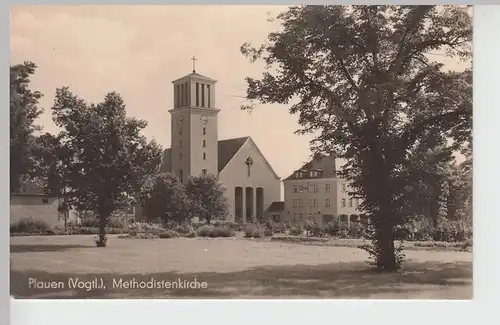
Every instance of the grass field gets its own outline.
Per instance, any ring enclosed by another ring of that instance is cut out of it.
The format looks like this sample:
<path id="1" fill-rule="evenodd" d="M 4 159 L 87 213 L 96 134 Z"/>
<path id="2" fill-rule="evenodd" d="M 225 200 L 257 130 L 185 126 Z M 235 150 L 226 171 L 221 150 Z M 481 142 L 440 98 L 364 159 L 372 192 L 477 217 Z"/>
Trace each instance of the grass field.
<path id="1" fill-rule="evenodd" d="M 249 240 L 239 238 L 195 239 L 121 239 L 110 235 L 107 248 L 96 248 L 92 240 L 93 236 L 76 236 L 11 237 L 11 295 L 17 298 L 245 298 L 325 298 L 438 299 L 472 299 L 472 254 L 467 252 L 421 251 L 406 251 L 407 261 L 403 271 L 396 274 L 380 274 L 369 269 L 366 263 L 367 255 L 364 251 L 351 247 L 328 247 Z M 113 282 L 133 280 L 190 281 L 206 282 L 207 287 L 195 289 L 183 288 L 168 289 L 156 288 L 113 288 Z M 98 278 L 106 288 L 88 290 L 69 288 L 68 281 L 77 279 L 88 281 Z M 34 278 L 38 284 L 53 281 L 63 281 L 55 288 L 33 288 Z"/>

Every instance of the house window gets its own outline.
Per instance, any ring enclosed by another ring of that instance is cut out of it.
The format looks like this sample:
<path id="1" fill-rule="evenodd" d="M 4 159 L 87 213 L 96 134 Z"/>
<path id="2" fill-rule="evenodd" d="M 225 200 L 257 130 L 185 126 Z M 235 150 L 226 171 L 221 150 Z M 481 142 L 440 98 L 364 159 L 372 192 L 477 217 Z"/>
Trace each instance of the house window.
<path id="1" fill-rule="evenodd" d="M 331 185 L 330 184 L 326 184 L 325 187 L 325 192 L 330 192 L 331 188 Z"/>
<path id="2" fill-rule="evenodd" d="M 352 207 L 353 205 L 353 199 L 351 199 L 353 198 L 349 199 L 349 207 Z"/>
<path id="3" fill-rule="evenodd" d="M 206 146 L 206 140 L 203 140 L 202 145 L 203 148 L 207 147 Z"/>
<path id="4" fill-rule="evenodd" d="M 196 106 L 199 107 L 199 83 L 196 83 Z"/>
<path id="5" fill-rule="evenodd" d="M 346 186 L 347 185 L 343 184 L 342 183 L 341 188 L 342 193 L 345 193 L 346 191 Z"/>
<path id="6" fill-rule="evenodd" d="M 313 207 L 317 207 L 317 199 L 313 199 Z"/>
<path id="7" fill-rule="evenodd" d="M 293 193 L 296 193 L 298 191 L 298 187 L 295 183 L 295 185 L 293 185 Z"/>
<path id="8" fill-rule="evenodd" d="M 183 181 L 183 170 L 179 170 L 179 179 L 182 184 Z"/>
<path id="9" fill-rule="evenodd" d="M 203 83 L 201 86 L 201 106 L 204 107 L 205 107 L 205 86 Z"/>
<path id="10" fill-rule="evenodd" d="M 206 135 L 206 127 L 203 127 L 202 132 L 203 135 Z"/>
<path id="11" fill-rule="evenodd" d="M 347 200 L 343 199 L 341 201 L 341 206 L 344 207 L 346 206 L 346 201 Z"/>
<path id="12" fill-rule="evenodd" d="M 206 160 L 206 153 L 203 153 L 203 160 Z"/>
<path id="13" fill-rule="evenodd" d="M 182 160 L 182 152 L 180 152 L 179 155 L 179 160 Z"/>
<path id="14" fill-rule="evenodd" d="M 210 85 L 207 85 L 207 107 L 210 108 L 211 106 L 211 102 L 210 104 L 211 98 L 210 89 Z"/>
<path id="15" fill-rule="evenodd" d="M 50 201 L 46 198 L 43 198 L 42 201 L 44 204 L 48 204 L 49 202 Z"/>
<path id="16" fill-rule="evenodd" d="M 303 219 L 303 213 L 299 213 L 299 220 L 302 221 Z"/>
<path id="17" fill-rule="evenodd" d="M 207 173 L 207 169 L 202 169 L 202 175 L 204 175 L 204 177 Z"/>
<path id="18" fill-rule="evenodd" d="M 331 205 L 330 199 L 327 198 L 325 203 L 325 207 L 330 207 Z"/>
<path id="19" fill-rule="evenodd" d="M 316 193 L 318 192 L 318 185 L 314 184 L 313 187 L 313 192 Z"/>
<path id="20" fill-rule="evenodd" d="M 312 214 L 313 213 L 309 213 L 308 217 L 310 221 L 311 220 L 313 219 Z"/>
<path id="21" fill-rule="evenodd" d="M 309 199 L 309 207 L 312 207 L 313 205 L 313 200 L 311 199 Z"/>
<path id="22" fill-rule="evenodd" d="M 301 199 L 299 199 L 299 207 L 303 207 L 303 200 Z"/>
<path id="23" fill-rule="evenodd" d="M 302 193 L 303 191 L 303 185 L 299 185 L 299 192 Z"/>
<path id="24" fill-rule="evenodd" d="M 182 125 L 179 129 L 179 134 L 182 135 Z"/>

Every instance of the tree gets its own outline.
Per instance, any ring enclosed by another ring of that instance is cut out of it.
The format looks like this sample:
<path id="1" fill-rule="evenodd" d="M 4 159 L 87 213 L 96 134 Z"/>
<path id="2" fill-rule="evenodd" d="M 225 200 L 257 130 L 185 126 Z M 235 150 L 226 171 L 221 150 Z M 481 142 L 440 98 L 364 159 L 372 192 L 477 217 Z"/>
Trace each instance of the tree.
<path id="1" fill-rule="evenodd" d="M 434 61 L 436 52 L 441 51 L 443 56 L 469 61 L 471 55 L 472 23 L 467 8 L 455 6 L 295 6 L 278 16 L 282 29 L 269 35 L 267 43 L 256 48 L 245 42 L 240 50 L 252 61 L 262 58 L 266 65 L 261 79 L 247 78 L 247 102 L 242 109 L 253 109 L 256 103 L 291 103 L 290 114 L 298 114 L 299 134 L 311 133 L 315 136 L 310 145 L 314 153 L 334 155 L 347 161 L 340 175 L 347 179 L 353 189 L 352 195 L 363 198 L 362 211 L 370 215 L 374 227 L 373 244 L 369 251 L 377 268 L 387 271 L 398 270 L 403 260 L 402 248 L 394 245 L 394 229 L 405 220 L 401 217 L 403 188 L 412 180 L 406 169 L 411 162 L 410 154 L 417 145 L 432 139 L 445 143 L 447 138 L 451 139 L 450 150 L 456 150 L 471 138 L 472 110 L 472 71 L 466 70 L 461 72 L 444 70 L 444 64 Z"/>
<path id="2" fill-rule="evenodd" d="M 106 95 L 103 102 L 98 104 L 88 104 L 83 100 L 72 94 L 68 87 L 57 89 L 52 111 L 53 119 L 57 125 L 63 129 L 58 137 L 65 154 L 60 157 L 63 166 L 62 187 L 65 188 L 64 197 L 68 205 L 80 211 L 93 211 L 99 219 L 100 234 L 96 243 L 98 247 L 106 246 L 106 237 L 105 228 L 113 211 L 129 207 L 136 202 L 141 188 L 149 175 L 158 173 L 161 161 L 162 153 L 161 147 L 154 141 L 149 141 L 139 133 L 148 125 L 145 121 L 132 118 L 126 116 L 125 104 L 119 94 L 112 92 Z"/>
<path id="3" fill-rule="evenodd" d="M 209 224 L 213 220 L 224 220 L 228 214 L 228 201 L 224 194 L 225 190 L 218 181 L 216 176 L 210 175 L 204 175 L 197 177 L 189 177 L 187 184 L 187 192 L 191 199 L 192 205 L 193 216 L 198 216 L 200 220 L 204 220 Z"/>
<path id="4" fill-rule="evenodd" d="M 149 218 L 160 218 L 165 222 L 173 221 L 176 222 L 184 222 L 190 218 L 191 207 L 191 203 L 185 187 L 174 174 L 168 173 L 161 173 L 156 176 L 152 185 L 144 190 L 144 208 Z"/>
<path id="5" fill-rule="evenodd" d="M 35 162 L 32 155 L 33 146 L 35 141 L 34 132 L 40 130 L 40 126 L 36 125 L 35 121 L 43 111 L 39 106 L 39 101 L 43 95 L 38 91 L 34 91 L 29 88 L 31 82 L 30 77 L 34 74 L 37 67 L 34 63 L 27 61 L 22 64 L 16 65 L 10 67 L 10 191 L 15 192 L 21 189 L 23 183 L 30 180 L 35 172 Z"/>

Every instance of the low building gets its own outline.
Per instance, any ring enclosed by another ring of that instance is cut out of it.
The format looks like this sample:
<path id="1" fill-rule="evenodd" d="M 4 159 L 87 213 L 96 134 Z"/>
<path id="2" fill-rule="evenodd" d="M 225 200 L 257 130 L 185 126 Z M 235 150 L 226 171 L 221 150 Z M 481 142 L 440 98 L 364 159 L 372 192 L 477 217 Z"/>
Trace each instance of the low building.
<path id="1" fill-rule="evenodd" d="M 269 220 L 271 221 L 278 222 L 283 221 L 285 208 L 284 201 L 275 201 L 270 205 L 265 214 L 265 220 Z"/>
<path id="2" fill-rule="evenodd" d="M 316 221 L 320 225 L 331 221 L 335 218 L 339 218 L 346 222 L 359 220 L 360 211 L 358 209 L 360 203 L 360 199 L 349 196 L 350 189 L 346 180 L 338 177 L 335 158 L 331 156 L 322 156 L 314 159 L 304 165 L 283 181 L 285 194 L 283 219 L 290 222 Z"/>
<path id="3" fill-rule="evenodd" d="M 25 187 L 20 191 L 15 193 L 11 193 L 10 200 L 10 224 L 16 223 L 23 219 L 31 219 L 44 222 L 50 226 L 57 226 L 64 225 L 64 220 L 61 220 L 58 210 L 59 201 L 57 197 L 46 195 L 43 190 L 35 185 L 30 185 Z"/>

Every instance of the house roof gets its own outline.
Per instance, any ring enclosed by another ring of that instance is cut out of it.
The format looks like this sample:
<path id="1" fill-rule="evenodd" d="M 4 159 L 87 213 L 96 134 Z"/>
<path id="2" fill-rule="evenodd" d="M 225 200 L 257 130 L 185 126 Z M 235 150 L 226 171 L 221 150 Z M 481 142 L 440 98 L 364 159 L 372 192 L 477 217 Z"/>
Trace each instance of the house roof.
<path id="1" fill-rule="evenodd" d="M 250 137 L 241 137 L 239 138 L 235 138 L 218 141 L 218 172 L 221 172 L 238 151 L 242 146 Z M 164 160 L 162 168 L 162 171 L 171 171 L 171 168 L 169 160 L 171 156 L 171 149 L 169 148 L 164 150 Z"/>
<path id="2" fill-rule="evenodd" d="M 274 201 L 269 207 L 267 211 L 268 212 L 283 212 L 284 210 L 284 202 L 282 201 Z"/>
<path id="3" fill-rule="evenodd" d="M 16 196 L 42 196 L 51 197 L 51 196 L 47 194 L 42 186 L 38 185 L 35 183 L 28 183 L 24 185 L 23 186 L 19 191 L 11 193 L 11 195 Z"/>
<path id="4" fill-rule="evenodd" d="M 305 164 L 300 168 L 293 173 L 288 177 L 284 180 L 299 179 L 327 178 L 336 177 L 336 173 L 335 156 L 321 156 L 314 158 Z M 306 172 L 304 176 L 299 178 L 295 177 L 295 173 L 298 171 Z M 309 171 L 319 171 L 318 176 L 313 177 L 309 175 Z"/>

